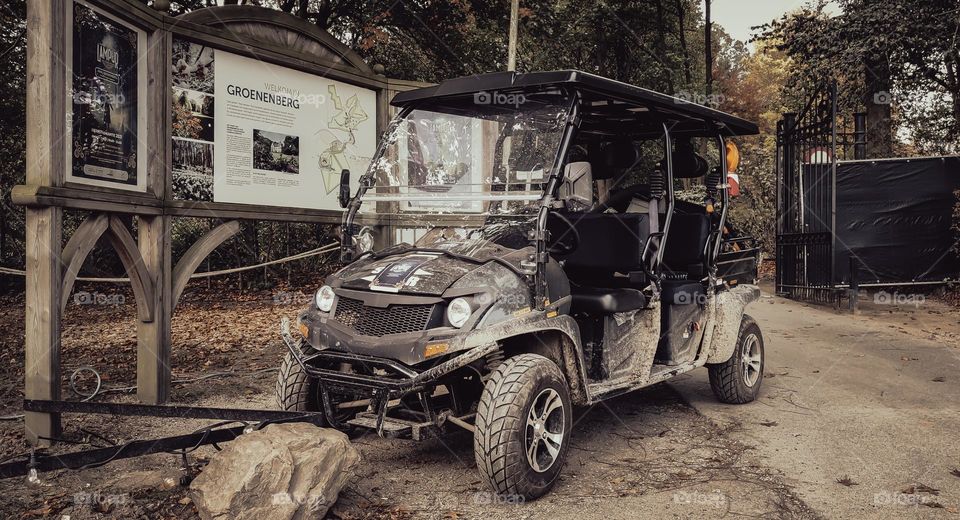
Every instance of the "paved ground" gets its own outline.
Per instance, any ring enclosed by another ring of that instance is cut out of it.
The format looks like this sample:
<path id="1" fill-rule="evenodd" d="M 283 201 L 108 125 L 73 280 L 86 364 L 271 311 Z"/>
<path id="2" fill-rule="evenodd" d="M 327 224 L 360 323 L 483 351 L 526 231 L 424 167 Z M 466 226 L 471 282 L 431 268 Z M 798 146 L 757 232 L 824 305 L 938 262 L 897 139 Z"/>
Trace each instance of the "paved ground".
<path id="1" fill-rule="evenodd" d="M 855 317 L 766 295 L 748 310 L 762 326 L 767 350 L 766 378 L 759 404 L 731 407 L 717 403 L 710 394 L 706 373 L 698 370 L 671 384 L 696 409 L 719 425 L 736 424 L 740 429 L 737 439 L 754 447 L 761 463 L 779 471 L 808 505 L 827 518 L 883 518 L 906 517 L 956 518 L 960 500 L 960 353 L 957 343 L 958 321 L 956 312 L 928 302 L 896 309 L 881 305 L 868 305 L 864 315 Z"/>

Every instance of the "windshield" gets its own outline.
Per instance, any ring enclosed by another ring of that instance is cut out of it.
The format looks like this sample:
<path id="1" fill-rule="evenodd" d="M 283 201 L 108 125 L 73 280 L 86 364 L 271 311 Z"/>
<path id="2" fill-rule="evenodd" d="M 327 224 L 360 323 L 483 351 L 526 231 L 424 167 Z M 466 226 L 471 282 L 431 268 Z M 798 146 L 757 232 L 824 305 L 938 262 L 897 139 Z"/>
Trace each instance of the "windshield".
<path id="1" fill-rule="evenodd" d="M 526 96 L 522 94 L 480 93 L 465 98 L 449 98 L 422 105 L 391 126 L 383 148 L 371 164 L 374 186 L 363 195 L 364 211 L 406 214 L 422 213 L 485 216 L 530 214 L 536 206 L 559 150 L 569 103 L 565 97 L 555 93 Z"/>

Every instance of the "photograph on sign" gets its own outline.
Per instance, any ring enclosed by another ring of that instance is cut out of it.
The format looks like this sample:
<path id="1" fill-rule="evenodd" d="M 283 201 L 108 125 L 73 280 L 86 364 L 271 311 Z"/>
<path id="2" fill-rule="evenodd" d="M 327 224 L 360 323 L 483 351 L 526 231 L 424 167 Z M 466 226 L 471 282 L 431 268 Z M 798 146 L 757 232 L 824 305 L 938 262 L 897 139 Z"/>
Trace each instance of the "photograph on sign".
<path id="1" fill-rule="evenodd" d="M 357 180 L 366 170 L 376 147 L 375 94 L 372 90 L 262 62 L 181 39 L 174 39 L 172 56 L 173 78 L 173 192 L 176 199 L 340 210 L 336 198 L 342 169 L 350 169 L 355 191 Z"/>
<path id="2" fill-rule="evenodd" d="M 144 85 L 145 69 L 139 64 L 146 37 L 143 31 L 130 27 L 82 2 L 77 1 L 70 4 L 67 28 L 73 33 L 68 39 L 70 62 L 67 78 L 70 98 L 66 142 L 68 161 L 66 181 L 131 190 L 145 191 L 146 181 L 143 165 L 145 158 L 145 106 L 137 86 Z"/>
<path id="3" fill-rule="evenodd" d="M 299 174 L 299 137 L 262 130 L 253 129 L 253 169 L 258 170 L 264 170 L 272 172 Z"/>
<path id="4" fill-rule="evenodd" d="M 173 106 L 172 137 L 172 190 L 174 198 L 182 200 L 213 202 L 213 188 L 214 108 L 214 51 L 211 47 L 174 38 L 172 49 Z"/>

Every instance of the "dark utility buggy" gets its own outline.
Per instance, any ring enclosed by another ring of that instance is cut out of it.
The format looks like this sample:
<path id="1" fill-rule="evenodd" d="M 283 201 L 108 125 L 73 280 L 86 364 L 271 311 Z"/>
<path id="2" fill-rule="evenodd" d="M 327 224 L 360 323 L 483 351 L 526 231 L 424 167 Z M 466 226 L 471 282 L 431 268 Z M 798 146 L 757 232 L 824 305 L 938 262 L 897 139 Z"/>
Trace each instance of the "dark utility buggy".
<path id="1" fill-rule="evenodd" d="M 736 169 L 737 151 L 728 137 L 758 133 L 753 123 L 698 105 L 580 71 L 498 73 L 457 79 L 397 95 L 392 102 L 399 109 L 367 171 L 353 182 L 358 191 L 351 197 L 350 172 L 343 171 L 340 197 L 346 209 L 342 229 L 342 256 L 346 266 L 328 277 L 313 303 L 299 315 L 296 338 L 285 321 L 282 334 L 290 352 L 282 364 L 277 389 L 280 405 L 287 410 L 322 411 L 331 428 L 372 429 L 382 435 L 419 439 L 455 430 L 473 431 L 477 466 L 496 492 L 533 499 L 549 490 L 561 470 L 569 445 L 573 406 L 596 403 L 706 365 L 714 393 L 725 403 L 745 403 L 754 400 L 764 377 L 763 341 L 759 327 L 743 310 L 760 295 L 755 283 L 756 256 L 729 242 L 727 172 Z M 375 251 L 377 243 L 399 243 Z"/>

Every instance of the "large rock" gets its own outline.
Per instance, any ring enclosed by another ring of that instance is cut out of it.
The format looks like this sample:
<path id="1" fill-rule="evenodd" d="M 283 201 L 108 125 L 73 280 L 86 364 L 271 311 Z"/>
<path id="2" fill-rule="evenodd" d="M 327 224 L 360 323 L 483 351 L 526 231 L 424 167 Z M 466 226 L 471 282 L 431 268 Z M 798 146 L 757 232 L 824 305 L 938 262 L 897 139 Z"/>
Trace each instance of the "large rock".
<path id="1" fill-rule="evenodd" d="M 268 518 L 280 519 L 321 518 L 337 499 L 338 494 L 360 460 L 359 454 L 342 432 L 305 423 L 289 423 L 268 426 L 261 430 L 245 434 L 225 445 L 223 450 L 216 455 L 190 486 L 194 500 L 202 518 L 219 520 Z"/>

